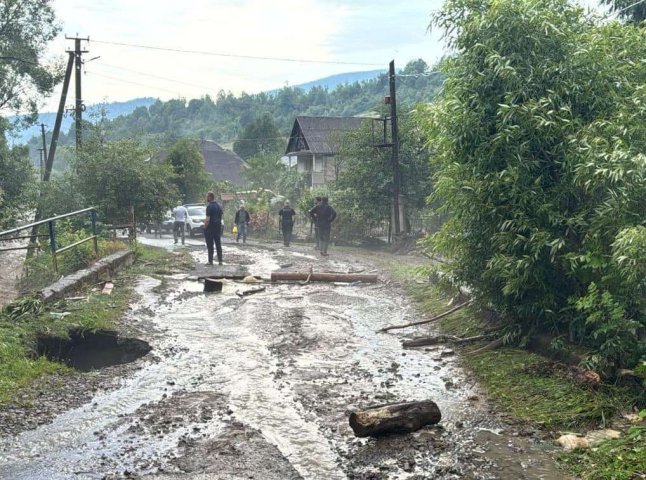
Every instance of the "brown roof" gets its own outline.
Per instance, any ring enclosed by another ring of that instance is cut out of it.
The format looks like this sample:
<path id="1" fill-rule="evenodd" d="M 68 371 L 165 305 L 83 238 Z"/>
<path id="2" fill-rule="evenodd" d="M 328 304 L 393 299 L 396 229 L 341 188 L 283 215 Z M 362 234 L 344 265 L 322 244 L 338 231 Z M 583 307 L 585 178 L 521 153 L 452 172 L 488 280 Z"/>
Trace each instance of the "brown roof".
<path id="1" fill-rule="evenodd" d="M 334 144 L 334 135 L 346 133 L 359 128 L 363 123 L 370 119 L 363 117 L 321 117 L 297 116 L 292 130 L 286 150 L 286 154 L 295 153 L 301 151 L 305 151 L 316 154 L 321 154 L 332 155 L 338 152 Z"/>
<path id="2" fill-rule="evenodd" d="M 232 151 L 224 149 L 214 142 L 206 140 L 200 140 L 200 149 L 205 161 L 205 168 L 211 175 L 213 179 L 217 181 L 224 180 L 230 180 L 235 186 L 240 186 L 246 183 L 240 176 L 240 172 L 245 168 L 245 161 Z"/>

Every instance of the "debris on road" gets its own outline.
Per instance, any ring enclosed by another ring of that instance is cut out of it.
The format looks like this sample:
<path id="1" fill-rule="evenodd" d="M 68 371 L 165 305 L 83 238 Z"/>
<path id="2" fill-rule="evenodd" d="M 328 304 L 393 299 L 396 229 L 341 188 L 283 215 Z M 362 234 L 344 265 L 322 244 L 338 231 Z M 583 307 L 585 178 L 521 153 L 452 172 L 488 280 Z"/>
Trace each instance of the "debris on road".
<path id="1" fill-rule="evenodd" d="M 111 294 L 114 286 L 113 282 L 109 281 L 105 282 L 104 286 L 101 292 L 102 294 L 109 295 Z"/>
<path id="2" fill-rule="evenodd" d="M 204 292 L 207 293 L 217 292 L 221 292 L 223 288 L 223 282 L 220 280 L 213 278 L 205 278 L 204 281 Z"/>
<path id="3" fill-rule="evenodd" d="M 350 425 L 356 437 L 377 436 L 394 433 L 408 433 L 418 430 L 423 426 L 437 424 L 441 419 L 441 413 L 436 403 L 430 400 L 415 401 L 376 406 L 368 409 L 351 413 L 349 420 Z"/>
<path id="4" fill-rule="evenodd" d="M 310 282 L 344 282 L 346 283 L 358 281 L 368 283 L 376 283 L 378 280 L 378 275 L 362 274 L 325 273 L 311 273 L 289 272 L 271 272 L 271 282 L 284 281 L 308 281 L 308 277 Z"/>
<path id="5" fill-rule="evenodd" d="M 239 290 L 234 293 L 240 297 L 242 297 L 265 291 L 266 287 L 262 286 L 264 287 L 255 288 L 242 291 Z"/>
<path id="6" fill-rule="evenodd" d="M 468 302 L 461 303 L 445 312 L 444 312 L 429 319 L 423 320 L 421 321 L 398 325 L 389 326 L 378 330 L 378 332 L 384 332 L 395 329 L 401 329 L 405 328 L 434 322 L 453 313 L 458 310 L 471 304 L 473 301 L 466 301 Z M 273 280 L 273 273 L 272 278 Z"/>
<path id="7" fill-rule="evenodd" d="M 418 337 L 408 340 L 403 340 L 401 345 L 405 348 L 434 345 L 442 343 L 464 344 L 485 339 L 490 337 L 490 334 L 485 334 L 483 335 L 478 335 L 470 337 L 460 337 L 452 335 L 442 335 Z"/>

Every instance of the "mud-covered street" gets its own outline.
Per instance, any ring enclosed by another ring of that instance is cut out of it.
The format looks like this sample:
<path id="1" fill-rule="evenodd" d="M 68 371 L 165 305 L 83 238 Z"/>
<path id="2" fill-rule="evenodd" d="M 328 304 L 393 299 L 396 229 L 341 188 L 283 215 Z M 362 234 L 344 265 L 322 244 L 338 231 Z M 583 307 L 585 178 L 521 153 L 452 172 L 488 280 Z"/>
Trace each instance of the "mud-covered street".
<path id="1" fill-rule="evenodd" d="M 150 478 L 155 479 L 326 479 L 563 478 L 551 459 L 549 443 L 540 441 L 540 433 L 505 424 L 491 409 L 474 381 L 461 369 L 458 355 L 448 346 L 404 350 L 401 346 L 402 333 L 375 333 L 380 327 L 419 319 L 420 314 L 398 285 L 371 262 L 371 257 L 385 253 L 341 253 L 332 249 L 327 259 L 318 258 L 308 244 L 285 248 L 277 244 L 224 244 L 224 267 L 205 267 L 206 252 L 198 240 L 187 242 L 198 267 L 195 273 L 140 278 L 137 285 L 138 299 L 125 319 L 128 330 L 149 343 L 153 350 L 126 369 L 113 367 L 115 381 L 101 385 L 82 405 L 60 413 L 43 426 L 0 438 L 0 479 Z M 349 411 L 371 405 L 424 398 L 434 400 L 443 412 L 440 424 L 411 434 L 361 439 L 355 438 L 348 424 Z M 272 271 L 309 271 L 311 266 L 318 272 L 377 273 L 381 280 L 377 284 L 339 283 L 265 284 L 266 290 L 246 297 L 238 294 L 257 286 L 226 279 L 222 293 L 205 294 L 196 274 L 237 268 L 267 279 Z M 150 244 L 173 249 L 172 239 L 147 239 Z M 427 326 L 406 330 L 406 335 L 430 331 Z M 105 371 L 82 374 L 89 377 L 105 375 Z"/>

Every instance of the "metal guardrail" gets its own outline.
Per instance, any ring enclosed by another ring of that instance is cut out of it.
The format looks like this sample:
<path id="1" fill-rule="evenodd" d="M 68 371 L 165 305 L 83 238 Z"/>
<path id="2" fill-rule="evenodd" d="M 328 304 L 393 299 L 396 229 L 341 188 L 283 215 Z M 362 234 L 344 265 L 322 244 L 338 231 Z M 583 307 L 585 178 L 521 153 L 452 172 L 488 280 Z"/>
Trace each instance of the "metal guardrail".
<path id="1" fill-rule="evenodd" d="M 57 255 L 80 245 L 91 240 L 93 241 L 94 245 L 95 254 L 98 255 L 98 241 L 96 225 L 96 209 L 93 207 L 88 208 L 38 221 L 9 230 L 0 232 L 0 242 L 5 241 L 28 238 L 32 239 L 37 238 L 49 237 L 50 249 L 54 270 L 58 274 L 58 268 Z M 92 228 L 92 235 L 62 248 L 57 249 L 56 244 L 56 232 L 54 226 L 55 221 L 86 213 L 90 213 Z M 44 235 L 14 236 L 10 236 L 21 231 L 34 228 L 46 224 L 48 227 L 48 234 Z M 18 247 L 0 248 L 0 252 L 5 251 L 25 249 L 39 248 L 39 246 L 32 243 L 24 247 Z"/>

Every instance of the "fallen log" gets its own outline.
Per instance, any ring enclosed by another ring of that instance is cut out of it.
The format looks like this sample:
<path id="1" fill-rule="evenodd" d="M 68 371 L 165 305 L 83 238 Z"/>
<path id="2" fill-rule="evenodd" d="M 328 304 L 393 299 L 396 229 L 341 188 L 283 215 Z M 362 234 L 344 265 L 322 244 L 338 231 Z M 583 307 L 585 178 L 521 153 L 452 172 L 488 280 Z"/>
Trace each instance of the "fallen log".
<path id="1" fill-rule="evenodd" d="M 409 433 L 417 430 L 426 425 L 437 424 L 441 419 L 441 413 L 436 403 L 429 400 L 424 401 L 414 401 L 373 407 L 360 411 L 352 412 L 349 418 L 349 423 L 355 435 L 359 437 L 375 436 L 398 433 Z"/>
<path id="2" fill-rule="evenodd" d="M 355 282 L 376 283 L 378 280 L 378 275 L 362 274 L 323 273 L 314 273 L 284 272 L 271 272 L 271 282 L 282 281 L 303 281 L 318 282 Z"/>
<path id="3" fill-rule="evenodd" d="M 428 319 L 416 322 L 412 322 L 410 323 L 390 326 L 379 329 L 378 332 L 384 332 L 395 329 L 401 329 L 409 327 L 414 326 L 430 323 L 440 319 L 451 314 L 460 309 L 472 303 L 472 300 L 459 304 L 447 311 Z"/>
<path id="4" fill-rule="evenodd" d="M 491 336 L 489 333 L 484 335 L 480 335 L 469 337 L 459 337 L 451 335 L 441 335 L 430 337 L 419 337 L 402 341 L 402 346 L 405 348 L 433 345 L 441 343 L 464 344 L 485 339 Z"/>

